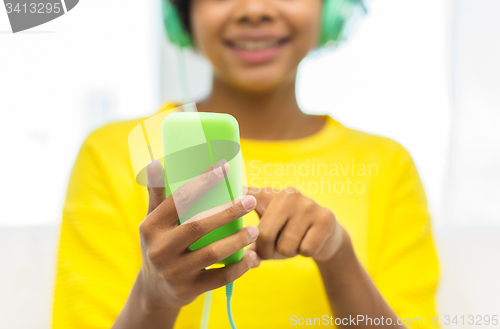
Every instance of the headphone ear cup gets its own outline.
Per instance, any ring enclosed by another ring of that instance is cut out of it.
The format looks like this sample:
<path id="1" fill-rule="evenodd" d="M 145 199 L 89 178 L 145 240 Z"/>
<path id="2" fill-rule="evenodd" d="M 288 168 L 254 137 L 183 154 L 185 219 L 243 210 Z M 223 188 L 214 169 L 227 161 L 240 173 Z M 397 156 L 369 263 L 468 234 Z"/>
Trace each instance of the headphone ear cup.
<path id="1" fill-rule="evenodd" d="M 322 18 L 320 34 L 318 42 L 319 46 L 335 46 L 346 38 L 345 32 L 345 28 L 348 23 L 355 15 L 356 10 L 361 8 L 366 11 L 362 0 L 324 0 L 322 12 Z"/>
<path id="2" fill-rule="evenodd" d="M 162 15 L 164 27 L 169 40 L 173 44 L 181 48 L 187 48 L 193 46 L 193 42 L 191 37 L 185 29 L 177 11 L 173 4 L 168 0 L 161 0 L 162 11 Z"/>

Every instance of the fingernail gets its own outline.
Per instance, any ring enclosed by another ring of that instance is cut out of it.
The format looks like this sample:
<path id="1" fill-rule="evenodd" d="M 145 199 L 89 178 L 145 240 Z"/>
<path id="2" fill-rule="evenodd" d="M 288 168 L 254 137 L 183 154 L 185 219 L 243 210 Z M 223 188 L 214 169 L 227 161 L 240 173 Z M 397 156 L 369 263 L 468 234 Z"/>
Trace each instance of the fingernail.
<path id="1" fill-rule="evenodd" d="M 242 201 L 241 201 L 244 208 L 248 211 L 253 209 L 256 205 L 256 201 L 255 197 L 248 195 L 244 197 L 243 197 Z"/>
<path id="2" fill-rule="evenodd" d="M 256 255 L 257 256 L 255 252 L 254 251 L 250 251 L 249 254 L 250 259 L 251 257 L 251 259 L 253 263 L 256 259 Z"/>
<path id="3" fill-rule="evenodd" d="M 214 171 L 217 175 L 223 177 L 225 171 L 226 175 L 229 169 L 229 165 L 226 160 L 222 160 L 222 161 L 214 165 L 215 167 Z"/>
<path id="4" fill-rule="evenodd" d="M 257 237 L 259 233 L 258 227 L 254 226 L 251 225 L 246 227 L 249 233 L 253 240 L 255 240 Z"/>

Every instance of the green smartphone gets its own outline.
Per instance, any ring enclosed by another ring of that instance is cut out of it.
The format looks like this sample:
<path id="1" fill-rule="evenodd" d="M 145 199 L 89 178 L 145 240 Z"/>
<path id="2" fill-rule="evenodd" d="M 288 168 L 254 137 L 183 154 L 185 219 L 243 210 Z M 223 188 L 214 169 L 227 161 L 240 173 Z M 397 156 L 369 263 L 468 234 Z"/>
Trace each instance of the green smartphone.
<path id="1" fill-rule="evenodd" d="M 230 164 L 230 169 L 225 178 L 194 203 L 178 220 L 179 225 L 195 215 L 220 205 L 228 203 L 242 195 L 242 174 L 239 129 L 237 120 L 231 115 L 219 113 L 191 112 L 177 112 L 169 115 L 162 121 L 162 133 L 166 190 L 168 198 L 176 189 L 193 178 L 203 173 L 213 165 L 222 160 L 226 160 Z M 243 227 L 243 218 L 238 218 L 233 221 L 207 234 L 191 245 L 190 249 L 195 250 L 228 236 L 234 233 Z M 221 264 L 228 265 L 242 260 L 244 250 L 242 249 L 220 262 Z"/>

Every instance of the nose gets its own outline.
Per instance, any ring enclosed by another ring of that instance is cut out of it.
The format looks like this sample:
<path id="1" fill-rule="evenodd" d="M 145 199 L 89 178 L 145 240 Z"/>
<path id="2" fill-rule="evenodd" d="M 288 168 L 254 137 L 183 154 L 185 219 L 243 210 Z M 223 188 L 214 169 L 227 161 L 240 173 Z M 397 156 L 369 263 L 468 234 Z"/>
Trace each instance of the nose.
<path id="1" fill-rule="evenodd" d="M 277 14 L 275 9 L 272 3 L 275 0 L 234 0 L 237 2 L 234 14 L 235 19 L 237 23 L 256 26 L 267 22 L 271 22 L 276 19 Z"/>

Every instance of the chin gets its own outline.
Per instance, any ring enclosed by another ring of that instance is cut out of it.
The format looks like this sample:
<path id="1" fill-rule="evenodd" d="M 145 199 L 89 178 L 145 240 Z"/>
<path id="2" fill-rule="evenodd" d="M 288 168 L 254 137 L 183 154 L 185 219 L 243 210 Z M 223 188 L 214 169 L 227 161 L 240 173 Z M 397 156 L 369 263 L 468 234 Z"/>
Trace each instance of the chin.
<path id="1" fill-rule="evenodd" d="M 243 90 L 250 92 L 261 93 L 275 89 L 294 80 L 295 76 L 294 74 L 289 74 L 278 72 L 272 72 L 272 70 L 259 70 L 260 72 L 247 72 L 235 75 L 232 80 L 232 84 Z M 287 72 L 293 71 L 292 69 Z"/>
<path id="2" fill-rule="evenodd" d="M 262 93 L 275 89 L 283 84 L 283 82 L 282 81 L 266 79 L 263 79 L 259 80 L 252 80 L 238 81 L 236 84 L 239 88 L 247 92 Z"/>

